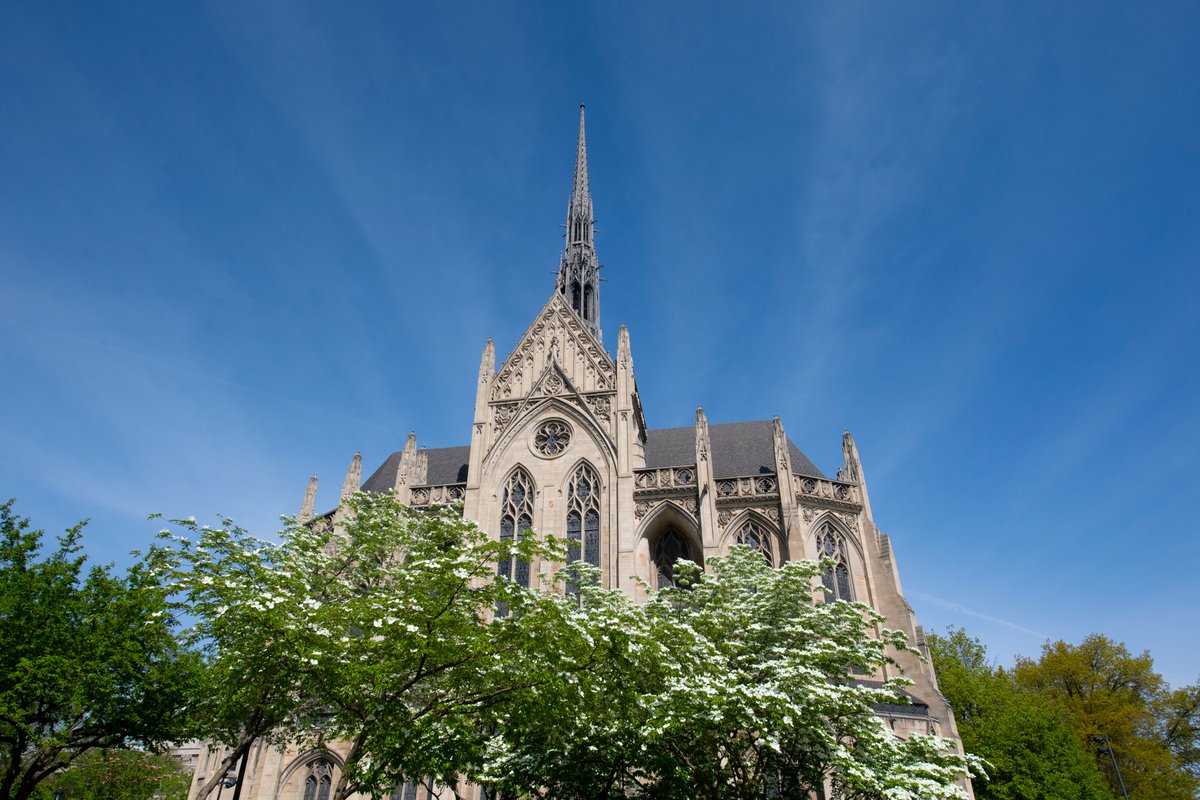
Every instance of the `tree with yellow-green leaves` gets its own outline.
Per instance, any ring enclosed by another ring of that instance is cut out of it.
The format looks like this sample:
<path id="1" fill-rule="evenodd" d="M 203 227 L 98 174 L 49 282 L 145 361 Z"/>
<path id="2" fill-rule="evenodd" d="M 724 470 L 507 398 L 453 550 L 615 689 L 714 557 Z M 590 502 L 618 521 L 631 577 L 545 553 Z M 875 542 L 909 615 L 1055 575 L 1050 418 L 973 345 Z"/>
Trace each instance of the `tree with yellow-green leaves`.
<path id="1" fill-rule="evenodd" d="M 1200 789 L 1197 777 L 1197 727 L 1200 720 L 1200 700 L 1195 686 L 1171 691 L 1160 674 L 1155 671 L 1150 653 L 1131 654 L 1125 645 L 1095 633 L 1076 645 L 1061 641 L 1045 644 L 1040 659 L 1018 658 L 1013 674 L 1017 685 L 1040 694 L 1067 718 L 1080 740 L 1096 753 L 1097 761 L 1117 797 L 1122 779 L 1131 800 L 1191 800 Z"/>

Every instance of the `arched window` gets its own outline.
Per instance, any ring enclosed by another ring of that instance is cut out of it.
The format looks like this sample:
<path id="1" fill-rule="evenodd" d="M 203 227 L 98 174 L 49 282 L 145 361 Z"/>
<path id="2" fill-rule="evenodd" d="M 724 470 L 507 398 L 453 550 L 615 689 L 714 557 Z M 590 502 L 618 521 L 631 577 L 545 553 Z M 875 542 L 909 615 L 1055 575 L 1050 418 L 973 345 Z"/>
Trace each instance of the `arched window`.
<path id="1" fill-rule="evenodd" d="M 582 313 L 581 308 L 581 303 L 580 284 L 577 282 L 572 282 L 571 287 L 571 300 L 572 308 L 578 313 Z"/>
<path id="2" fill-rule="evenodd" d="M 315 760 L 308 765 L 306 778 L 304 784 L 304 800 L 328 800 L 330 796 L 332 787 L 333 763 L 325 759 L 321 758 Z"/>
<path id="3" fill-rule="evenodd" d="M 532 479 L 523 468 L 518 467 L 509 478 L 504 488 L 501 504 L 500 531 L 500 541 L 512 541 L 516 538 L 525 539 L 532 527 L 532 517 L 534 486 Z M 497 570 L 498 575 L 512 580 L 522 587 L 528 587 L 530 583 L 530 565 L 527 560 L 512 557 L 500 560 Z M 499 608 L 497 614 L 503 616 L 507 613 L 505 609 Z"/>
<path id="4" fill-rule="evenodd" d="M 434 791 L 432 778 L 419 781 L 408 779 L 401 783 L 397 784 L 391 795 L 391 800 L 434 800 L 437 796 Z"/>
<path id="5" fill-rule="evenodd" d="M 816 534 L 816 558 L 833 562 L 826 565 L 821 582 L 827 591 L 825 599 L 853 601 L 850 576 L 847 564 L 847 551 L 844 537 L 830 522 L 824 522 Z"/>
<path id="6" fill-rule="evenodd" d="M 773 536 L 766 526 L 753 518 L 745 520 L 735 536 L 737 543 L 748 545 L 762 554 L 769 565 L 775 566 L 776 562 L 773 545 Z"/>
<path id="7" fill-rule="evenodd" d="M 591 284 L 587 284 L 584 289 L 584 299 L 582 315 L 585 319 L 592 320 L 595 318 L 595 314 L 593 298 L 593 288 Z"/>
<path id="8" fill-rule="evenodd" d="M 682 559 L 696 561 L 686 536 L 674 527 L 669 527 L 660 534 L 655 541 L 651 555 L 656 571 L 656 586 L 660 589 L 675 585 L 674 569 L 676 562 Z"/>
<path id="9" fill-rule="evenodd" d="M 597 567 L 600 567 L 600 481 L 594 469 L 589 464 L 581 464 L 574 472 L 568 484 L 567 515 L 568 562 L 582 560 Z"/>

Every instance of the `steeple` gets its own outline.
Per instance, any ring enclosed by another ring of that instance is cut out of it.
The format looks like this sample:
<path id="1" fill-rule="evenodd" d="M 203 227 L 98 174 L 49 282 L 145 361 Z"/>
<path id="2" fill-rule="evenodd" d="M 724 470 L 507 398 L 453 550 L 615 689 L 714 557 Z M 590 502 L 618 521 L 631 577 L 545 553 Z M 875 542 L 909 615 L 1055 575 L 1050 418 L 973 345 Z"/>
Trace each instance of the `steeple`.
<path id="1" fill-rule="evenodd" d="M 597 338 L 601 337 L 599 321 L 599 266 L 594 247 L 594 217 L 588 177 L 584 108 L 581 104 L 573 188 L 569 202 L 566 226 L 566 245 L 562 254 L 556 288 Z"/>

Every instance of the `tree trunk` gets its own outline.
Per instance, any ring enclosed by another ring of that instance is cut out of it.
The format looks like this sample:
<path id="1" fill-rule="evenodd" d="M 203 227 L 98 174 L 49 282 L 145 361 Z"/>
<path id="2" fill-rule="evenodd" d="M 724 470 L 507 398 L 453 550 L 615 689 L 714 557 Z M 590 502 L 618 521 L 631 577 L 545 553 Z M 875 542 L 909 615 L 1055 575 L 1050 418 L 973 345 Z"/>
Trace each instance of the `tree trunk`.
<path id="1" fill-rule="evenodd" d="M 257 737 L 243 734 L 234 748 L 221 762 L 218 769 L 197 792 L 196 800 L 205 800 L 223 779 L 229 770 L 239 757 L 247 754 Z"/>
<path id="2" fill-rule="evenodd" d="M 361 733 L 354 740 L 339 775 L 332 800 L 346 800 L 353 791 L 349 785 L 348 778 L 348 772 L 356 765 L 362 754 L 365 734 Z"/>

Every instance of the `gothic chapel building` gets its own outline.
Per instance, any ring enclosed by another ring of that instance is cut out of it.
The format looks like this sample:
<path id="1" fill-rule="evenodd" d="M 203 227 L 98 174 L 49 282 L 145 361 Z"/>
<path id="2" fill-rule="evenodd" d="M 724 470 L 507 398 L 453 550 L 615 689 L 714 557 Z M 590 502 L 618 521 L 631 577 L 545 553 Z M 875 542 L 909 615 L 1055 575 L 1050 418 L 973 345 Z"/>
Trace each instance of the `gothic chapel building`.
<path id="1" fill-rule="evenodd" d="M 702 564 L 737 543 L 749 544 L 775 565 L 788 560 L 830 558 L 835 565 L 823 577 L 832 597 L 865 602 L 887 617 L 889 627 L 904 631 L 924 654 L 924 635 L 903 595 L 890 540 L 875 524 L 858 449 L 849 432 L 843 434 L 843 463 L 830 478 L 789 440 L 780 419 L 710 424 L 700 408 L 691 427 L 652 429 L 647 425 L 635 375 L 630 333 L 620 326 L 614 359 L 604 347 L 600 322 L 600 284 L 581 105 L 574 179 L 568 207 L 565 244 L 552 294 L 527 331 L 498 365 L 493 341 L 486 342 L 479 370 L 469 445 L 421 449 L 414 433 L 363 482 L 361 458 L 356 454 L 343 487 L 343 495 L 359 490 L 397 493 L 401 501 L 416 507 L 461 500 L 465 515 L 499 538 L 511 538 L 528 529 L 565 535 L 577 556 L 601 568 L 603 584 L 644 600 L 637 577 L 653 586 L 670 581 L 674 562 L 682 557 Z M 280 752 L 264 746 L 253 751 L 242 796 L 264 800 L 327 800 L 340 765 L 339 752 Z M 897 733 L 928 732 L 958 738 L 953 718 L 929 665 L 909 654 L 900 654 L 913 703 L 877 709 Z M 556 565 L 514 561 L 500 565 L 501 573 L 524 585 Z M 452 793 L 410 783 L 397 789 L 396 800 L 419 800 Z M 205 753 L 197 766 L 193 792 L 219 761 L 219 754 Z M 316 478 L 310 481 L 300 518 L 313 519 Z"/>

